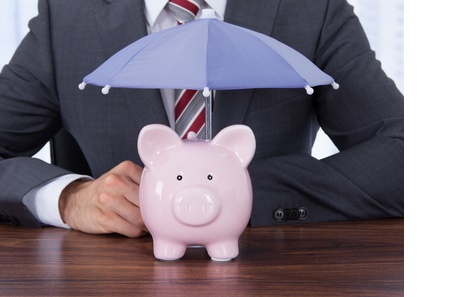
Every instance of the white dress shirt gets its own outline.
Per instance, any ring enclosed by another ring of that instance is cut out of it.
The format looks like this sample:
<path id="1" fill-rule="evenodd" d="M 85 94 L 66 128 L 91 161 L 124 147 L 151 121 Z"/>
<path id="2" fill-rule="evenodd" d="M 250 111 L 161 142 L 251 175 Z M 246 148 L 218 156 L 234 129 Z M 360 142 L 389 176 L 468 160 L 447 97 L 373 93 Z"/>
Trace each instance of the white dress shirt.
<path id="1" fill-rule="evenodd" d="M 74 174 L 70 174 L 53 179 L 46 183 L 35 188 L 25 195 L 23 199 L 23 203 L 40 223 L 53 226 L 65 228 L 71 228 L 62 221 L 59 211 L 58 204 L 59 198 L 61 193 L 68 184 L 80 178 L 84 178 L 93 179 L 87 176 Z M 177 22 L 170 11 L 164 7 L 169 0 L 145 0 L 145 11 L 147 30 L 148 34 L 154 33 L 164 29 L 176 26 Z M 173 89 L 161 89 L 161 94 L 170 123 L 173 129 L 175 121 L 174 117 L 175 93 Z M 214 9 L 218 19 L 223 20 L 226 6 L 226 0 L 206 0 L 203 8 L 210 8 Z M 201 10 L 196 17 L 199 18 L 201 14 Z"/>

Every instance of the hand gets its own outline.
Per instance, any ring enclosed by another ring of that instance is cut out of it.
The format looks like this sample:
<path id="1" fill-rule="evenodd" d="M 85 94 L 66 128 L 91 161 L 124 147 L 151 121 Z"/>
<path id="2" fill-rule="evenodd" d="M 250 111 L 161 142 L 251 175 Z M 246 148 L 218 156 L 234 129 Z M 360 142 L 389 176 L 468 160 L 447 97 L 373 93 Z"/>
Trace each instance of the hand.
<path id="1" fill-rule="evenodd" d="M 60 196 L 59 203 L 59 209 L 62 220 L 73 229 L 93 234 L 118 233 L 130 237 L 138 237 L 146 234 L 147 230 L 142 219 L 139 207 L 139 187 L 142 171 L 141 167 L 129 161 L 125 161 L 120 164 L 109 171 L 96 180 L 90 181 L 79 180 L 72 183 L 65 188 Z"/>

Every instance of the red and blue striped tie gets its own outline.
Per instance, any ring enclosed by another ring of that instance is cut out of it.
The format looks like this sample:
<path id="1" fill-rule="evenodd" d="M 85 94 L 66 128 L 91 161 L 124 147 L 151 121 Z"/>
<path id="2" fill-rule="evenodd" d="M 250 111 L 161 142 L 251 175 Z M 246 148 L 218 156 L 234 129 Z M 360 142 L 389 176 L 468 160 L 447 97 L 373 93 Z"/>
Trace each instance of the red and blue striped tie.
<path id="1" fill-rule="evenodd" d="M 203 138 L 205 131 L 205 100 L 198 90 L 176 90 L 175 113 L 175 129 L 177 133 L 182 139 L 186 137 L 189 132 L 195 132 L 198 138 Z M 179 24 L 194 20 L 200 9 L 203 0 L 169 0 L 167 7 L 173 14 Z"/>

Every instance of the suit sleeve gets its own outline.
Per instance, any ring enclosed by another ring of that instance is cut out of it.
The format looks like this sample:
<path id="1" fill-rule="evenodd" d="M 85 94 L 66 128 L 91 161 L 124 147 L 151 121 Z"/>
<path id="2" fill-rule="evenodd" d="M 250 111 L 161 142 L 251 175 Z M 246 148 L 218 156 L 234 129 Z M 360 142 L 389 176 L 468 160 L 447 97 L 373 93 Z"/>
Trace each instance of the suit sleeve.
<path id="1" fill-rule="evenodd" d="M 29 158 L 35 153 L 55 135 L 61 124 L 58 101 L 55 89 L 55 79 L 54 66 L 50 44 L 50 34 L 48 8 L 48 1 L 39 1 L 39 16 L 31 20 L 29 24 L 30 31 L 21 43 L 9 64 L 3 67 L 0 77 L 0 201 L 0 209 L 1 223 L 5 222 L 32 227 L 39 227 L 38 223 L 23 204 L 22 199 L 31 189 L 42 184 L 55 177 L 68 173 L 64 170 L 34 158 Z"/>
<path id="2" fill-rule="evenodd" d="M 382 71 L 380 63 L 375 57 L 357 17 L 353 13 L 352 7 L 342 0 L 328 1 L 328 8 L 323 24 L 316 50 L 315 63 L 334 78 L 341 85 L 338 90 L 322 87 L 317 89 L 314 99 L 316 115 L 321 127 L 341 151 L 337 154 L 320 161 L 306 154 L 288 155 L 256 160 L 248 167 L 253 182 L 254 202 L 251 225 L 256 226 L 291 223 L 303 221 L 310 222 L 398 217 L 403 217 L 404 199 L 404 144 L 403 97 L 391 79 Z M 273 215 L 277 209 L 300 209 L 306 209 L 305 219 L 285 220 L 277 220 Z"/>

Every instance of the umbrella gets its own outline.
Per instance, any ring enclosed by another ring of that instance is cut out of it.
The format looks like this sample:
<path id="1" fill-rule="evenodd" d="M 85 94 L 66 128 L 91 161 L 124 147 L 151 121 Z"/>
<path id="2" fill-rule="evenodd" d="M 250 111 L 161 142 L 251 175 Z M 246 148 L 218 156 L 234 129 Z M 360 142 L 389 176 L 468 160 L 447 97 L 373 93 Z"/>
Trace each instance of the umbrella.
<path id="1" fill-rule="evenodd" d="M 305 88 L 308 94 L 312 94 L 314 86 L 331 84 L 336 90 L 338 86 L 333 79 L 296 50 L 266 35 L 218 20 L 213 10 L 205 9 L 202 13 L 202 17 L 198 20 L 151 34 L 140 39 L 121 50 L 84 78 L 79 88 L 84 89 L 87 84 L 103 86 L 102 92 L 106 95 L 111 87 L 142 88 L 166 88 L 204 90 L 203 94 L 206 98 L 206 122 L 207 138 L 211 137 L 211 110 L 212 90 L 221 90 L 263 88 Z"/>

